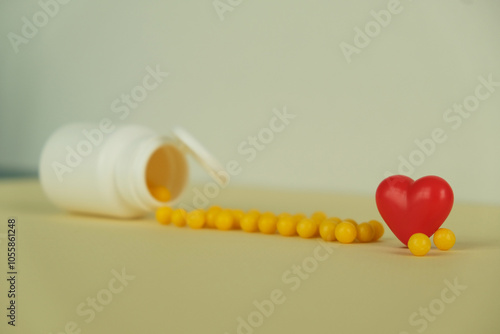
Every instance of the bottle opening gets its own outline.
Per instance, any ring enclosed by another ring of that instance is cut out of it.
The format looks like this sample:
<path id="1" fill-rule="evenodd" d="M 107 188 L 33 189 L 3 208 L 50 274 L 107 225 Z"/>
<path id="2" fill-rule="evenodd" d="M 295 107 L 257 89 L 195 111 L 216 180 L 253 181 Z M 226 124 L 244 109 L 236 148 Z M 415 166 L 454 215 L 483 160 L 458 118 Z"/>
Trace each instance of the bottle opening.
<path id="1" fill-rule="evenodd" d="M 187 163 L 184 154 L 179 151 L 175 146 L 166 144 L 155 150 L 148 160 L 145 173 L 146 182 L 150 195 L 157 201 L 165 203 L 175 201 L 181 194 L 187 181 L 188 172 Z"/>

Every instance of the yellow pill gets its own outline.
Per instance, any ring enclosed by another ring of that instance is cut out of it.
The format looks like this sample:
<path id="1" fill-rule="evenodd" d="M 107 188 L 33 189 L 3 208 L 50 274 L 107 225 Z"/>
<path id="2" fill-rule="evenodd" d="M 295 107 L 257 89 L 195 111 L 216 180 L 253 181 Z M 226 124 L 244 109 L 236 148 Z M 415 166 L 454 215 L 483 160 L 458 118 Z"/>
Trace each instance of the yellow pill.
<path id="1" fill-rule="evenodd" d="M 186 219 L 188 226 L 194 229 L 200 229 L 204 227 L 206 222 L 205 217 L 205 212 L 200 209 L 189 212 L 186 216 Z"/>
<path id="2" fill-rule="evenodd" d="M 206 213 L 206 218 L 205 216 L 206 222 L 206 227 L 211 228 L 215 228 L 215 221 L 216 217 L 221 210 L 222 212 L 222 209 L 221 208 L 217 206 L 212 206 Z"/>
<path id="3" fill-rule="evenodd" d="M 215 219 L 215 225 L 217 229 L 222 230 L 229 230 L 233 228 L 234 220 L 233 214 L 228 210 L 221 210 L 217 215 Z"/>
<path id="4" fill-rule="evenodd" d="M 379 239 L 383 236 L 384 232 L 384 228 L 382 224 L 376 220 L 373 220 L 369 221 L 369 223 L 372 227 L 374 230 L 374 236 L 372 241 L 375 241 Z"/>
<path id="5" fill-rule="evenodd" d="M 329 221 L 332 221 L 336 223 L 337 224 L 341 222 L 343 220 L 337 217 L 330 217 L 326 219 Z"/>
<path id="6" fill-rule="evenodd" d="M 277 217 L 272 213 L 268 212 L 261 215 L 258 220 L 258 228 L 260 232 L 267 234 L 273 234 L 276 232 L 277 226 Z"/>
<path id="7" fill-rule="evenodd" d="M 423 256 L 427 254 L 431 247 L 431 242 L 428 236 L 422 233 L 416 233 L 411 236 L 408 242 L 408 247 L 413 254 L 417 256 Z"/>
<path id="8" fill-rule="evenodd" d="M 179 227 L 182 227 L 186 225 L 186 216 L 187 214 L 185 210 L 181 208 L 177 209 L 172 212 L 171 221 L 173 224 Z"/>
<path id="9" fill-rule="evenodd" d="M 251 213 L 247 213 L 242 217 L 240 221 L 240 228 L 246 232 L 257 232 L 258 230 L 258 224 L 259 214 Z"/>
<path id="10" fill-rule="evenodd" d="M 259 211 L 255 209 L 252 209 L 248 211 L 247 214 L 251 214 L 259 216 L 261 215 L 260 211 Z"/>
<path id="11" fill-rule="evenodd" d="M 322 222 L 321 223 L 319 227 L 319 233 L 322 239 L 326 241 L 335 241 L 336 239 L 335 234 L 335 230 L 337 225 L 337 221 L 331 218 L 327 219 Z"/>
<path id="12" fill-rule="evenodd" d="M 278 216 L 278 220 L 283 217 L 292 217 L 292 215 L 288 213 L 284 212 L 285 213 L 280 213 Z"/>
<path id="13" fill-rule="evenodd" d="M 311 219 L 315 221 L 319 224 L 320 223 L 327 218 L 327 216 L 324 212 L 320 211 L 316 211 L 311 215 Z"/>
<path id="14" fill-rule="evenodd" d="M 343 221 L 338 224 L 337 225 L 335 229 L 335 236 L 338 241 L 345 244 L 352 243 L 356 238 L 357 234 L 357 230 L 355 226 L 349 221 Z"/>
<path id="15" fill-rule="evenodd" d="M 170 201 L 171 197 L 171 193 L 170 192 L 166 187 L 162 186 L 148 186 L 149 191 L 153 197 L 157 200 L 161 202 L 166 202 Z"/>
<path id="16" fill-rule="evenodd" d="M 302 213 L 298 213 L 292 216 L 296 223 L 300 222 L 303 219 L 308 217 L 304 214 Z"/>
<path id="17" fill-rule="evenodd" d="M 165 225 L 170 224 L 173 210 L 171 207 L 161 207 L 157 209 L 155 215 L 157 221 L 161 224 Z"/>
<path id="18" fill-rule="evenodd" d="M 358 224 L 355 220 L 349 218 L 342 220 L 344 221 L 351 222 L 356 228 Z"/>
<path id="19" fill-rule="evenodd" d="M 238 209 L 235 209 L 231 210 L 232 214 L 233 214 L 234 222 L 233 228 L 236 229 L 240 229 L 240 223 L 241 219 L 245 214 L 242 210 Z"/>
<path id="20" fill-rule="evenodd" d="M 447 250 L 451 249 L 454 245 L 456 240 L 454 233 L 450 230 L 446 228 L 439 228 L 435 233 L 433 237 L 434 244 L 435 244 L 438 249 L 443 250 Z"/>
<path id="21" fill-rule="evenodd" d="M 278 232 L 282 235 L 285 236 L 292 236 L 296 235 L 296 229 L 297 223 L 294 218 L 290 215 L 282 215 L 284 216 L 279 215 L 282 216 L 278 218 L 277 227 Z"/>
<path id="22" fill-rule="evenodd" d="M 375 232 L 371 224 L 367 223 L 362 223 L 357 226 L 357 239 L 361 242 L 368 242 L 372 241 L 375 234 Z"/>
<path id="23" fill-rule="evenodd" d="M 304 218 L 297 225 L 297 234 L 301 237 L 305 238 L 309 238 L 313 237 L 317 234 L 318 230 L 318 224 L 316 220 Z"/>

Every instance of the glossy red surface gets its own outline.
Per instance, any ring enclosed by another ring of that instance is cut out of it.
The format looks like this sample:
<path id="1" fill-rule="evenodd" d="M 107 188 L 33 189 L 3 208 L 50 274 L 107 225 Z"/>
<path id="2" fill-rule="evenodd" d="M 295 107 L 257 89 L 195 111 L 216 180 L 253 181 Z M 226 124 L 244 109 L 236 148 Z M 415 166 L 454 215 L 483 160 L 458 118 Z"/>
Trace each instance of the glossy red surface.
<path id="1" fill-rule="evenodd" d="M 409 238 L 416 233 L 423 233 L 430 237 L 432 236 L 447 218 L 452 208 L 454 200 L 453 192 L 449 184 L 443 179 L 437 176 L 427 176 L 414 181 L 409 177 L 401 175 L 396 175 L 387 178 L 381 182 L 376 191 L 376 202 L 379 212 L 386 223 L 391 230 L 401 242 L 407 245 Z"/>

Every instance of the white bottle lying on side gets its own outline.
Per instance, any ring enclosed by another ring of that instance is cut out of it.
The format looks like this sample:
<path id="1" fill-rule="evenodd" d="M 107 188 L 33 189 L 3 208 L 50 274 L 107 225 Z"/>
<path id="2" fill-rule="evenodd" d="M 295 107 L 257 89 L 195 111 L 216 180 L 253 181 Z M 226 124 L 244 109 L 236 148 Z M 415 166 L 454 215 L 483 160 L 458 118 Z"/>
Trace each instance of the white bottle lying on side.
<path id="1" fill-rule="evenodd" d="M 175 129 L 172 136 L 161 136 L 152 130 L 138 125 L 113 125 L 110 120 L 103 121 L 99 124 L 85 123 L 68 124 L 58 129 L 47 141 L 42 151 L 39 168 L 40 181 L 47 196 L 55 204 L 61 208 L 76 212 L 124 218 L 141 217 L 161 206 L 175 204 L 186 187 L 188 178 L 187 152 L 191 153 L 207 170 L 211 175 L 223 183 L 227 182 L 224 171 L 218 162 L 192 137 L 184 130 L 180 128 Z M 168 202 L 163 202 L 154 197 L 151 191 L 151 185 L 165 187 L 171 193 Z"/>

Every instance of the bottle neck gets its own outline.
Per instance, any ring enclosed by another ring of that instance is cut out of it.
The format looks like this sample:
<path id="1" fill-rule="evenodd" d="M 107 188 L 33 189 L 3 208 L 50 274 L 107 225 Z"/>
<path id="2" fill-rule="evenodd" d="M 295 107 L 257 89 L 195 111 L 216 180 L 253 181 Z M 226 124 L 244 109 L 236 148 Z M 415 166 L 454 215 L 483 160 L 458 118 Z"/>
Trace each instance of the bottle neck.
<path id="1" fill-rule="evenodd" d="M 152 211 L 161 206 L 175 204 L 178 200 L 187 183 L 188 171 L 187 162 L 184 154 L 179 148 L 173 138 L 150 135 L 138 139 L 131 143 L 121 155 L 115 168 L 115 182 L 121 197 L 128 205 L 143 211 Z M 170 200 L 167 202 L 162 202 L 155 198 L 151 192 L 151 185 L 165 187 L 170 193 Z"/>

